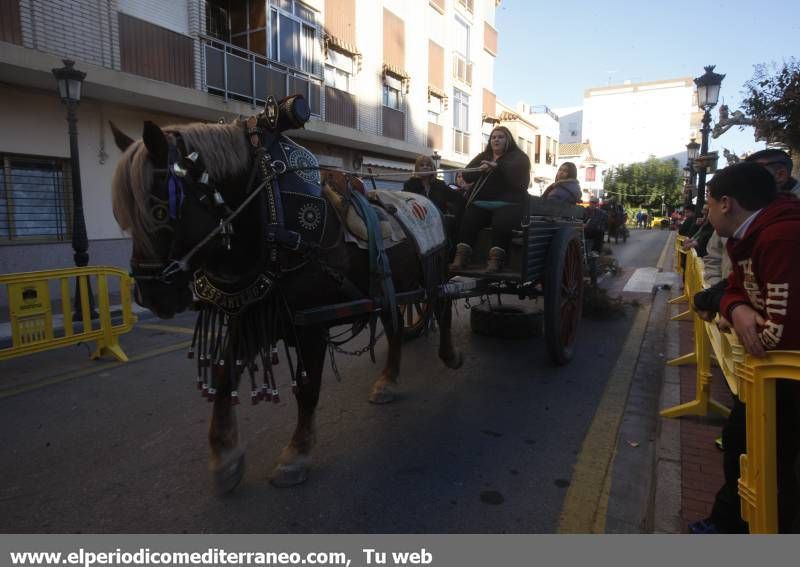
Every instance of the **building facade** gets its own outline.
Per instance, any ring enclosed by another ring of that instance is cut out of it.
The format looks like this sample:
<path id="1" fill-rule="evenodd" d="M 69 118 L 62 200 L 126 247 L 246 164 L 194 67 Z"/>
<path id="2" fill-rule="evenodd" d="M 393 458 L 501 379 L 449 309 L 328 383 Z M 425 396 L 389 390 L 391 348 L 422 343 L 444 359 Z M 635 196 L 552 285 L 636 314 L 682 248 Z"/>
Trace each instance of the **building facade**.
<path id="1" fill-rule="evenodd" d="M 57 96 L 52 69 L 62 66 L 62 58 L 74 59 L 76 68 L 86 73 L 78 115 L 80 167 L 91 264 L 127 266 L 130 243 L 117 226 L 111 211 L 110 179 L 119 155 L 107 124 L 110 120 L 131 136 L 139 137 L 144 119 L 163 125 L 184 122 L 229 120 L 258 113 L 268 95 L 278 98 L 299 92 L 305 95 L 314 114 L 305 129 L 290 134 L 319 156 L 321 164 L 351 170 L 399 174 L 379 180 L 379 186 L 396 189 L 409 176 L 416 156 L 437 151 L 446 167 L 462 166 L 480 149 L 487 119 L 496 111 L 492 82 L 498 38 L 493 22 L 497 0 L 149 0 L 0 0 L 0 139 L 0 158 L 4 167 L 0 183 L 0 273 L 70 266 L 72 214 L 68 135 L 65 110 Z"/>
<path id="2" fill-rule="evenodd" d="M 590 140 L 593 151 L 611 165 L 627 164 L 644 161 L 651 155 L 659 159 L 676 158 L 681 164 L 686 162 L 686 145 L 693 138 L 698 138 L 699 122 L 702 114 L 698 111 L 696 90 L 692 79 L 687 77 L 669 80 L 635 83 L 587 89 L 584 96 L 582 127 L 578 143 Z M 561 142 L 572 141 L 570 137 L 564 137 Z"/>

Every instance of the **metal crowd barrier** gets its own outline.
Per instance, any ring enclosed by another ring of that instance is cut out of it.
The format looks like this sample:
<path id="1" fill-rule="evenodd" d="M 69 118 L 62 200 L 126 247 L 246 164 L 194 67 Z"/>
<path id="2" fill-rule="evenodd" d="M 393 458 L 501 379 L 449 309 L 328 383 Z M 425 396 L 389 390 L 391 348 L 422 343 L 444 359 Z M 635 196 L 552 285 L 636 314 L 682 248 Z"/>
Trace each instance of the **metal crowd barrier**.
<path id="1" fill-rule="evenodd" d="M 715 323 L 705 322 L 692 312 L 695 351 L 669 361 L 668 365 L 696 364 L 696 395 L 693 401 L 663 410 L 660 414 L 665 417 L 678 417 L 684 415 L 707 415 L 710 410 L 727 416 L 729 410 L 709 396 L 712 357 L 718 363 L 729 387 L 747 406 L 746 437 L 747 453 L 740 456 L 741 474 L 737 488 L 741 497 L 742 517 L 748 522 L 751 533 L 778 533 L 775 385 L 777 379 L 800 380 L 800 351 L 770 351 L 764 359 L 748 356 L 734 333 L 721 333 Z M 686 252 L 676 243 L 676 270 L 681 264 L 680 255 L 686 258 L 682 272 L 684 279 L 684 298 L 690 301 L 694 294 L 704 288 L 703 262 L 693 250 Z"/>
<path id="2" fill-rule="evenodd" d="M 9 320 L 12 334 L 10 347 L 0 348 L 0 361 L 82 342 L 96 341 L 96 348 L 90 358 L 95 359 L 110 353 L 122 362 L 129 360 L 119 344 L 118 336 L 131 330 L 136 321 L 131 309 L 131 296 L 132 280 L 124 270 L 108 267 L 89 266 L 82 268 L 72 268 L 12 274 L 0 276 L 0 285 L 5 285 L 8 297 Z M 109 278 L 118 278 L 121 309 L 121 321 L 116 324 L 112 322 L 110 307 Z M 81 310 L 78 321 L 74 321 L 70 280 L 77 279 Z M 97 299 L 97 317 L 93 321 L 89 294 L 90 278 L 94 279 Z M 51 300 L 51 288 L 59 291 L 61 316 L 54 315 Z"/>

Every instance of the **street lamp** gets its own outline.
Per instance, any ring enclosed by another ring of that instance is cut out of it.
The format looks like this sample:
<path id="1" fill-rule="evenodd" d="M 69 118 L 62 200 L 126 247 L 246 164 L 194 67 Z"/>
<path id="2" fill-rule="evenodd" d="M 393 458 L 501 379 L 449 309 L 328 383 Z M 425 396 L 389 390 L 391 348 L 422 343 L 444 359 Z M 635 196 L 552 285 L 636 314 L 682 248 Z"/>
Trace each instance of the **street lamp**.
<path id="1" fill-rule="evenodd" d="M 705 73 L 701 76 L 693 80 L 697 87 L 698 99 L 698 107 L 704 111 L 701 132 L 702 134 L 700 152 L 700 157 L 705 157 L 708 151 L 708 140 L 711 130 L 710 126 L 711 118 L 710 110 L 717 104 L 721 87 L 721 83 L 726 75 L 714 73 L 715 65 L 704 66 Z M 705 192 L 706 168 L 702 167 L 698 173 L 697 193 L 698 191 L 696 206 L 698 210 L 702 209 L 705 202 Z"/>
<path id="2" fill-rule="evenodd" d="M 70 159 L 72 182 L 72 202 L 73 208 L 72 241 L 74 263 L 78 267 L 85 267 L 89 262 L 88 247 L 88 241 L 83 206 L 80 169 L 76 110 L 81 98 L 82 83 L 87 73 L 75 70 L 73 60 L 63 59 L 64 67 L 51 70 L 57 82 L 58 92 L 62 102 L 67 107 L 67 117 L 70 147 Z M 76 317 L 81 314 L 80 286 L 76 283 L 75 297 L 73 306 Z M 92 319 L 96 317 L 94 310 L 94 302 L 88 277 L 86 278 Z"/>
<path id="3" fill-rule="evenodd" d="M 690 205 L 692 202 L 693 192 L 695 188 L 695 178 L 696 172 L 694 168 L 694 161 L 697 157 L 700 146 L 693 137 L 688 145 L 686 145 L 687 155 L 687 163 L 686 170 L 688 174 L 686 189 L 687 189 L 687 193 L 685 201 L 685 205 Z"/>
<path id="4" fill-rule="evenodd" d="M 442 157 L 438 152 L 437 150 L 434 150 L 432 156 L 431 154 L 431 159 L 433 163 L 434 167 L 436 171 L 435 176 L 435 178 L 438 178 L 439 174 L 438 173 L 439 168 Z"/>

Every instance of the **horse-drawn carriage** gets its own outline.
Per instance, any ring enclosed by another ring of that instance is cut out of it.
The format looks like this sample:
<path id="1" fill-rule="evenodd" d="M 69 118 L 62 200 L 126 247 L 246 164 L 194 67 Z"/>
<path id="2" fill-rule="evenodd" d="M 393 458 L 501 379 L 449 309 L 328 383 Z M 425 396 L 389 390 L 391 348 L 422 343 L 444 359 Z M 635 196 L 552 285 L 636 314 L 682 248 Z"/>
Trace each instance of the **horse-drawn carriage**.
<path id="1" fill-rule="evenodd" d="M 244 462 L 234 410 L 242 384 L 249 380 L 251 402 L 279 400 L 274 368 L 278 362 L 277 343 L 282 340 L 299 416 L 294 434 L 280 456 L 271 477 L 273 484 L 287 487 L 307 479 L 324 360 L 331 344 L 330 327 L 353 322 L 355 330 L 370 326 L 374 338 L 377 319 L 382 322 L 388 344 L 387 361 L 369 396 L 373 403 L 392 401 L 399 371 L 404 320 L 424 325 L 435 315 L 439 329 L 439 357 L 448 368 L 460 368 L 463 358 L 451 340 L 451 303 L 453 299 L 504 294 L 527 298 L 544 296 L 545 333 L 549 352 L 556 364 L 569 362 L 581 314 L 583 259 L 581 209 L 531 197 L 530 212 L 514 239 L 507 270 L 492 275 L 466 269 L 455 282 L 446 272 L 448 253 L 443 234 L 424 248 L 408 225 L 417 223 L 434 235 L 439 215 L 434 205 L 422 196 L 411 196 L 377 208 L 356 188 L 361 182 L 340 172 L 323 171 L 314 156 L 282 133 L 286 129 L 302 127 L 311 114 L 301 96 L 270 102 L 262 115 L 230 124 L 189 124 L 164 129 L 146 121 L 141 141 L 135 141 L 113 127 L 116 143 L 124 152 L 113 178 L 113 202 L 116 219 L 133 237 L 131 264 L 138 302 L 164 318 L 195 305 L 199 311 L 190 358 L 197 360 L 197 387 L 214 406 L 209 433 L 211 471 L 217 491 L 231 491 L 242 479 Z M 406 234 L 386 248 L 396 229 L 383 234 L 384 220 L 394 218 Z M 363 247 L 352 245 L 353 222 L 368 234 Z M 401 208 L 410 220 L 402 221 Z"/>

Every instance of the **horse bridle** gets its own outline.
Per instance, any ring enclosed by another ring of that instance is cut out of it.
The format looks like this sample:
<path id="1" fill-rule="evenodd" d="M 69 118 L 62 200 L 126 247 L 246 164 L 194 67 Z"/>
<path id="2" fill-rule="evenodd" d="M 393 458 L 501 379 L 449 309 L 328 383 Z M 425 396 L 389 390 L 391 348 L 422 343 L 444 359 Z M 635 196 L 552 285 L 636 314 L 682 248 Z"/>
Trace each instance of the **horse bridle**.
<path id="1" fill-rule="evenodd" d="M 180 273 L 189 272 L 189 261 L 216 236 L 221 235 L 229 243 L 230 236 L 233 232 L 232 223 L 254 199 L 260 195 L 279 176 L 300 171 L 329 169 L 318 166 L 306 166 L 288 167 L 284 161 L 269 159 L 269 151 L 280 136 L 274 134 L 267 144 L 262 144 L 254 149 L 254 156 L 245 191 L 246 197 L 233 211 L 225 202 L 220 192 L 210 184 L 210 177 L 203 167 L 201 156 L 196 152 L 188 153 L 185 144 L 179 132 L 170 132 L 173 139 L 168 139 L 169 151 L 168 169 L 153 170 L 154 174 L 166 173 L 170 177 L 177 178 L 181 193 L 198 186 L 201 195 L 198 199 L 207 205 L 217 217 L 218 224 L 187 252 L 177 259 L 174 248 L 179 239 L 173 238 L 167 260 L 159 263 L 131 260 L 130 276 L 137 281 L 155 281 L 170 285 Z M 279 243 L 290 250 L 299 251 L 304 245 L 299 234 L 286 230 L 272 219 L 265 239 L 271 243 Z M 159 228 L 175 229 L 180 227 L 180 212 L 170 210 L 170 217 L 166 223 L 164 219 L 154 219 Z M 183 200 L 169 190 L 168 202 Z M 163 202 L 159 197 L 151 195 L 151 199 Z M 260 183 L 256 185 L 259 171 L 262 178 Z M 254 133 L 248 128 L 246 135 L 250 136 Z M 275 206 L 271 201 L 269 209 L 274 210 Z M 274 202 L 274 196 L 270 194 L 269 200 Z M 187 188 L 182 187 L 186 181 Z"/>

